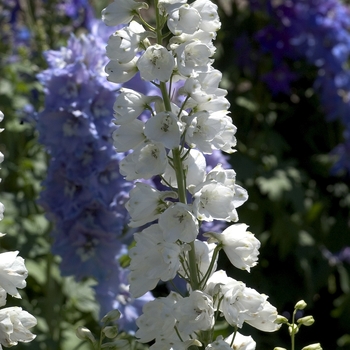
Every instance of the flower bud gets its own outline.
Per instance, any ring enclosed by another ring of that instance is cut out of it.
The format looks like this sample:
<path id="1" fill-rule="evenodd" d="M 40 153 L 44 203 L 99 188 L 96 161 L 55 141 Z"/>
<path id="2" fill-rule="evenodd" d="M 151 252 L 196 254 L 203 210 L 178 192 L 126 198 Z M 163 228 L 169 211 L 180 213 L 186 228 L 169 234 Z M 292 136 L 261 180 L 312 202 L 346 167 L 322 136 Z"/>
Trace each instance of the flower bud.
<path id="1" fill-rule="evenodd" d="M 93 343 L 97 342 L 95 338 L 89 329 L 85 327 L 81 326 L 76 329 L 76 335 L 79 339 L 84 340 L 88 340 L 92 342 Z"/>
<path id="2" fill-rule="evenodd" d="M 290 335 L 295 334 L 297 334 L 299 329 L 297 325 L 295 324 L 293 324 L 289 326 L 288 329 Z"/>
<path id="3" fill-rule="evenodd" d="M 314 343 L 316 344 L 311 344 L 307 346 L 302 348 L 301 350 L 322 350 L 321 344 L 319 343 Z"/>
<path id="4" fill-rule="evenodd" d="M 307 305 L 307 303 L 303 300 L 301 300 L 297 302 L 295 306 L 295 309 L 298 310 L 303 310 Z"/>
<path id="5" fill-rule="evenodd" d="M 115 338 L 118 334 L 118 326 L 114 325 L 115 326 L 107 326 L 103 328 L 103 332 L 106 336 L 106 337 L 111 339 Z"/>
<path id="6" fill-rule="evenodd" d="M 311 316 L 306 316 L 298 319 L 297 322 L 297 323 L 307 326 L 311 326 L 315 321 L 313 317 L 313 316 L 309 315 Z"/>
<path id="7" fill-rule="evenodd" d="M 287 349 L 280 347 L 276 347 L 272 350 L 287 350 Z"/>
<path id="8" fill-rule="evenodd" d="M 114 310 L 112 310 L 109 312 L 102 318 L 101 322 L 106 324 L 107 323 L 115 321 L 119 319 L 121 315 L 120 311 L 116 309 Z"/>
<path id="9" fill-rule="evenodd" d="M 275 321 L 275 323 L 279 324 L 283 324 L 288 323 L 288 319 L 285 317 L 281 315 L 278 315 Z"/>

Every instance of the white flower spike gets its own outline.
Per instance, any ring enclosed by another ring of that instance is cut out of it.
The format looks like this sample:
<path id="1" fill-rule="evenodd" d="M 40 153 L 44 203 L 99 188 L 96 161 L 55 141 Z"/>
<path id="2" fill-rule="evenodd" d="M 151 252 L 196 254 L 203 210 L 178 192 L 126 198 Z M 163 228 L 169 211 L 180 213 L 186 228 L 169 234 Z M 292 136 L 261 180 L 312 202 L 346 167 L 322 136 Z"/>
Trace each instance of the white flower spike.
<path id="1" fill-rule="evenodd" d="M 129 226 L 133 228 L 142 227 L 134 234 L 135 244 L 129 251 L 130 260 L 129 289 L 133 297 L 139 297 L 153 289 L 161 282 L 176 282 L 179 277 L 184 283 L 178 287 L 187 296 L 174 292 L 146 304 L 137 322 L 138 329 L 136 335 L 142 343 L 152 342 L 149 350 L 186 350 L 193 345 L 208 350 L 228 350 L 232 348 L 239 350 L 255 350 L 256 344 L 251 337 L 236 333 L 225 339 L 219 337 L 213 341 L 216 317 L 222 315 L 231 326 L 241 328 L 245 322 L 258 329 L 269 332 L 279 329 L 275 322 L 278 312 L 267 300 L 267 296 L 228 276 L 224 270 L 217 271 L 218 257 L 221 248 L 235 267 L 248 271 L 257 264 L 260 244 L 253 234 L 247 231 L 248 225 L 241 223 L 228 226 L 222 233 L 210 232 L 203 235 L 200 229 L 201 221 L 214 221 L 238 222 L 237 208 L 248 199 L 247 191 L 236 183 L 236 172 L 211 163 L 208 156 L 215 152 L 234 153 L 236 144 L 236 130 L 228 111 L 230 104 L 226 97 L 227 91 L 219 87 L 223 75 L 211 66 L 216 49 L 213 42 L 221 25 L 217 6 L 211 0 L 193 0 L 190 4 L 185 0 L 155 0 L 153 9 L 156 13 L 156 28 L 148 24 L 141 15 L 140 9 L 145 8 L 144 3 L 131 0 L 116 0 L 103 11 L 103 19 L 109 25 L 128 24 L 110 37 L 106 52 L 110 60 L 105 69 L 109 80 L 118 84 L 129 81 L 135 74 L 153 86 L 147 97 L 139 91 L 122 88 L 114 106 L 116 130 L 112 133 L 116 151 L 127 153 L 120 163 L 120 173 L 128 180 L 151 179 L 156 176 L 157 189 L 147 183 L 137 182 L 126 205 L 131 218 Z"/>

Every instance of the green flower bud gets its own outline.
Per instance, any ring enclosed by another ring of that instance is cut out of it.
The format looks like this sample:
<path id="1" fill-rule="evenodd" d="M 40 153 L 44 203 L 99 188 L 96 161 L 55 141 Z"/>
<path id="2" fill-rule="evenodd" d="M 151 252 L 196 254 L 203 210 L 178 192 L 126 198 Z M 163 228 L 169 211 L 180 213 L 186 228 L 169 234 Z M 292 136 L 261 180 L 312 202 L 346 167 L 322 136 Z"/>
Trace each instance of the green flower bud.
<path id="1" fill-rule="evenodd" d="M 114 325 L 116 326 L 107 326 L 103 328 L 103 332 L 106 336 L 106 337 L 111 339 L 115 338 L 118 334 L 118 326 Z"/>
<path id="2" fill-rule="evenodd" d="M 297 334 L 299 330 L 298 326 L 295 324 L 293 324 L 289 326 L 288 329 L 290 335 L 295 334 Z"/>
<path id="3" fill-rule="evenodd" d="M 309 315 L 311 316 L 306 316 L 298 319 L 297 322 L 297 323 L 307 326 L 311 326 L 315 321 L 313 317 L 313 316 Z"/>
<path id="4" fill-rule="evenodd" d="M 301 300 L 297 302 L 295 306 L 295 309 L 298 310 L 303 310 L 307 305 L 307 303 L 303 300 Z"/>
<path id="5" fill-rule="evenodd" d="M 121 315 L 120 311 L 116 309 L 109 312 L 102 318 L 101 322 L 106 324 L 107 323 L 115 321 L 119 319 Z"/>
<path id="6" fill-rule="evenodd" d="M 283 324 L 288 323 L 288 319 L 285 317 L 281 315 L 278 315 L 275 321 L 276 324 Z"/>
<path id="7" fill-rule="evenodd" d="M 307 346 L 302 348 L 301 350 L 322 350 L 321 344 L 319 343 L 314 343 L 316 344 L 311 344 Z"/>
<path id="8" fill-rule="evenodd" d="M 287 349 L 280 347 L 276 347 L 272 350 L 287 350 Z"/>
<path id="9" fill-rule="evenodd" d="M 95 338 L 89 329 L 85 327 L 81 326 L 76 329 L 76 335 L 79 339 L 84 340 L 88 340 L 92 342 L 93 343 L 97 342 Z"/>

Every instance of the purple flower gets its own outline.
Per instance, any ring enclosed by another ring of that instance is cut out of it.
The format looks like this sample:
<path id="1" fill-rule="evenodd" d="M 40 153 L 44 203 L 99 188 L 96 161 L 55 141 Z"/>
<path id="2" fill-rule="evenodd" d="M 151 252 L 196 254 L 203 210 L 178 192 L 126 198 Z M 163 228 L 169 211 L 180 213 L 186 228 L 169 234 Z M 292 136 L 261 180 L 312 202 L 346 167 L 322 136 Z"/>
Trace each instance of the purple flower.
<path id="1" fill-rule="evenodd" d="M 91 26 L 91 23 L 94 19 L 94 15 L 92 7 L 90 5 L 88 0 L 61 0 L 57 6 L 57 10 L 65 15 L 71 19 L 74 27 L 84 27 L 90 30 Z"/>
<path id="2" fill-rule="evenodd" d="M 115 261 L 116 256 L 123 247 L 122 238 L 122 232 L 124 228 L 120 224 L 123 218 L 115 216 L 111 217 L 112 213 L 106 213 L 105 208 L 96 206 L 100 213 L 98 215 L 108 219 L 109 223 L 113 222 L 119 225 L 106 229 L 100 226 L 101 222 L 96 218 L 89 216 L 90 212 L 87 208 L 81 215 L 70 220 L 55 224 L 57 229 L 53 231 L 54 242 L 52 248 L 53 253 L 62 256 L 60 267 L 62 275 L 66 276 L 73 275 L 78 280 L 88 277 L 93 277 L 100 283 L 106 280 L 111 270 L 118 268 Z"/>
<path id="3" fill-rule="evenodd" d="M 314 83 L 315 90 L 319 93 L 322 107 L 326 115 L 326 119 L 330 121 L 337 119 L 349 130 L 350 118 L 350 70 L 347 63 L 350 57 L 350 7 L 337 0 L 292 0 L 281 2 L 267 1 L 265 6 L 258 8 L 255 0 L 249 0 L 254 11 L 263 11 L 269 16 L 270 23 L 260 30 L 253 36 L 260 47 L 262 52 L 271 54 L 272 60 L 272 70 L 264 74 L 261 78 L 266 83 L 273 94 L 281 93 L 290 94 L 290 83 L 298 78 L 297 72 L 295 73 L 285 64 L 286 60 L 305 60 L 318 70 L 318 75 Z M 338 155 L 340 161 L 332 168 L 332 173 L 344 174 L 349 173 L 348 159 L 349 155 L 348 139 L 349 133 L 345 133 L 344 143 L 331 152 Z"/>
<path id="4" fill-rule="evenodd" d="M 78 281 L 89 276 L 97 280 L 96 297 L 101 306 L 101 317 L 113 308 L 118 308 L 125 313 L 120 320 L 119 325 L 123 330 L 135 330 L 135 318 L 139 316 L 143 304 L 152 297 L 148 295 L 138 300 L 131 300 L 126 288 L 126 273 L 121 267 L 118 259 L 127 249 L 132 240 L 133 230 L 128 228 L 129 216 L 125 206 L 129 192 L 135 183 L 124 180 L 119 171 L 119 162 L 125 154 L 116 153 L 110 138 L 115 126 L 113 122 L 113 105 L 116 98 L 118 86 L 107 81 L 103 70 L 108 60 L 105 53 L 106 43 L 101 38 L 107 39 L 111 32 L 109 27 L 107 31 L 96 21 L 91 21 L 92 33 L 79 37 L 71 36 L 66 46 L 57 51 L 49 50 L 45 55 L 49 68 L 37 75 L 45 90 L 45 108 L 35 118 L 37 128 L 39 132 L 39 140 L 46 148 L 50 156 L 47 178 L 44 180 L 39 202 L 46 211 L 46 216 L 55 224 L 51 235 L 53 239 L 52 251 L 61 257 L 60 271 L 66 276 L 73 275 Z M 144 86 L 145 93 L 152 87 L 140 80 L 128 83 Z M 75 8 L 65 7 L 67 11 Z M 96 37 L 93 33 L 101 35 Z"/>
<path id="5" fill-rule="evenodd" d="M 266 83 L 273 95 L 281 93 L 289 95 L 291 91 L 290 84 L 298 78 L 298 74 L 291 71 L 287 64 L 282 63 L 272 71 L 262 75 L 261 79 Z"/>
<path id="6" fill-rule="evenodd" d="M 349 135 L 345 135 L 350 133 L 346 132 L 344 137 L 345 138 L 345 142 L 336 146 L 332 151 L 330 155 L 335 156 L 336 160 L 335 164 L 332 166 L 331 170 L 331 174 L 334 175 L 341 175 L 350 174 L 350 139 Z"/>
<path id="7" fill-rule="evenodd" d="M 153 295 L 149 291 L 140 298 L 132 298 L 129 291 L 127 276 L 128 276 L 129 270 L 120 268 L 112 271 L 112 272 L 108 279 L 104 282 L 95 287 L 95 295 L 100 305 L 100 315 L 102 316 L 112 309 L 118 309 L 121 313 L 121 317 L 118 322 L 120 327 L 124 330 L 132 334 L 134 334 L 137 329 L 135 321 L 142 312 L 142 308 L 144 304 L 154 299 Z"/>

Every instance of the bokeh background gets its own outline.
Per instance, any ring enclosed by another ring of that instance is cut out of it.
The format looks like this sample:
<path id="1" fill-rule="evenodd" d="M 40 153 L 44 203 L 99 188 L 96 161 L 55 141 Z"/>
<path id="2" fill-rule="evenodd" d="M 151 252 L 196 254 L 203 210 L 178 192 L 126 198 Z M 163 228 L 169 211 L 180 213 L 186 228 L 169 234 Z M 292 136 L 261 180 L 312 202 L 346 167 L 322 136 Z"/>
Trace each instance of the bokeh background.
<path id="1" fill-rule="evenodd" d="M 223 255 L 219 266 L 226 269 L 231 276 L 270 296 L 269 301 L 278 307 L 279 313 L 289 317 L 296 302 L 303 298 L 308 304 L 303 315 L 313 315 L 316 321 L 312 328 L 303 327 L 297 337 L 298 350 L 309 343 L 320 342 L 324 350 L 350 350 L 350 191 L 350 6 L 339 0 L 217 0 L 223 25 L 215 43 L 217 47 L 215 67 L 223 72 L 222 87 L 228 90 L 232 118 L 237 128 L 238 150 L 228 161 L 237 173 L 237 180 L 248 190 L 249 199 L 239 210 L 240 221 L 245 222 L 261 241 L 260 264 L 249 273 L 233 270 Z M 38 318 L 37 337 L 32 343 L 17 345 L 18 349 L 63 350 L 90 349 L 76 338 L 75 329 L 82 324 L 98 332 L 102 301 L 118 297 L 111 284 L 106 286 L 82 264 L 83 272 L 74 270 L 76 259 L 67 260 L 63 250 L 76 248 L 74 230 L 67 245 L 51 250 L 57 240 L 57 213 L 53 214 L 56 198 L 51 198 L 50 207 L 40 204 L 52 159 L 56 154 L 45 142 L 44 130 L 49 129 L 53 138 L 57 127 L 54 120 L 43 128 L 39 118 L 48 107 L 48 90 L 42 73 L 50 69 L 53 76 L 61 74 L 60 62 L 49 62 L 43 52 L 65 48 L 72 33 L 77 39 L 83 34 L 98 33 L 92 23 L 109 1 L 65 0 L 9 0 L 0 2 L 0 109 L 6 114 L 2 125 L 5 129 L 0 138 L 0 147 L 5 156 L 1 171 L 1 200 L 6 206 L 5 216 L 0 225 L 0 231 L 8 234 L 0 241 L 2 250 L 19 250 L 29 270 L 26 287 L 21 293 L 22 301 L 10 299 L 9 303 L 20 306 Z M 254 336 L 260 350 L 272 349 L 276 346 L 290 348 L 286 327 L 273 334 L 265 334 L 245 325 L 241 333 Z M 82 56 L 80 63 L 90 65 L 89 79 L 100 77 L 97 70 L 106 58 L 94 63 L 85 58 L 104 47 L 102 42 L 94 42 Z M 93 94 L 104 89 L 109 93 L 113 90 L 100 79 Z M 126 244 L 130 243 L 123 232 L 115 237 Z M 107 142 L 99 130 L 92 138 Z M 108 128 L 112 116 L 108 114 L 103 128 Z M 125 246 L 118 245 L 116 253 L 120 257 Z M 104 96 L 103 102 L 112 108 L 113 102 Z M 119 210 L 118 223 L 126 220 Z M 70 149 L 71 144 L 62 142 L 61 147 Z M 80 46 L 76 44 L 74 54 L 79 55 Z M 60 89 L 57 83 L 50 92 Z M 60 100 L 55 98 L 55 102 L 59 110 Z M 64 223 L 59 229 L 68 230 Z M 63 204 L 57 199 L 57 207 Z"/>

